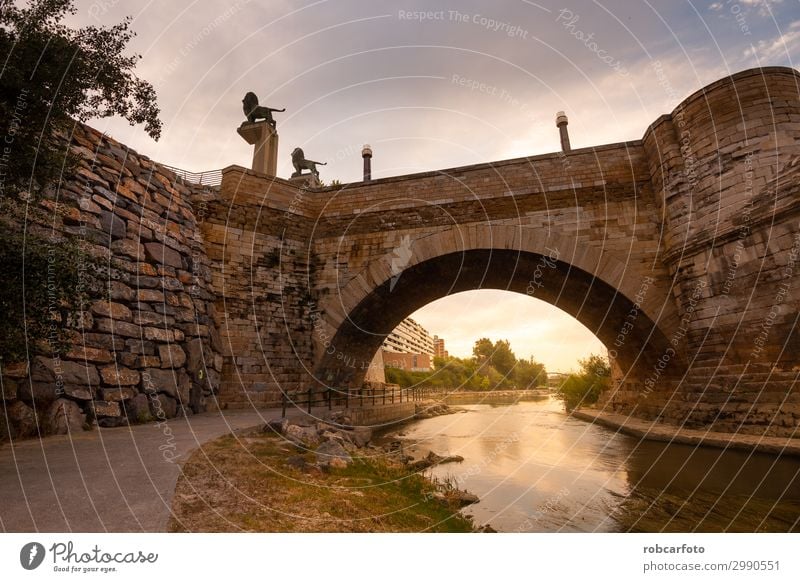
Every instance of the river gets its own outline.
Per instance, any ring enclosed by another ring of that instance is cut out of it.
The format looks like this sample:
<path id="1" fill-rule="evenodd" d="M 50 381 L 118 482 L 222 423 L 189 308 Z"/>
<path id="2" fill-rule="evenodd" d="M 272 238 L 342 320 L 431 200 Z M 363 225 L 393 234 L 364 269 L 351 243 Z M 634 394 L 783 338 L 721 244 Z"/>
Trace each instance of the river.
<path id="1" fill-rule="evenodd" d="M 432 450 L 438 454 L 463 455 L 463 463 L 441 465 L 428 471 L 431 476 L 448 481 L 479 496 L 481 501 L 464 509 L 479 524 L 504 532 L 636 532 L 800 531 L 800 459 L 711 448 L 643 441 L 567 416 L 559 400 L 545 399 L 540 401 L 498 405 L 480 404 L 458 405 L 469 412 L 420 420 L 403 428 L 400 434 L 408 450 Z"/>

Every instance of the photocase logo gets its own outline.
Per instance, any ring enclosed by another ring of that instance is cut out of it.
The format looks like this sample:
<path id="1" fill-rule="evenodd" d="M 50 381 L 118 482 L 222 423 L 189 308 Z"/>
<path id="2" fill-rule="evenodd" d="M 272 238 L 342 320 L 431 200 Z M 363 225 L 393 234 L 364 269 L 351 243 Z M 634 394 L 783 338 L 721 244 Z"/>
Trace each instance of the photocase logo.
<path id="1" fill-rule="evenodd" d="M 391 269 L 392 277 L 390 281 L 390 292 L 393 290 L 403 271 L 410 261 L 412 256 L 411 246 L 412 246 L 410 235 L 404 235 L 401 240 L 399 245 L 394 249 L 391 264 Z"/>
<path id="2" fill-rule="evenodd" d="M 33 570 L 40 566 L 45 557 L 45 549 L 42 544 L 35 542 L 30 542 L 23 546 L 20 552 L 20 562 L 22 567 L 27 570 Z"/>

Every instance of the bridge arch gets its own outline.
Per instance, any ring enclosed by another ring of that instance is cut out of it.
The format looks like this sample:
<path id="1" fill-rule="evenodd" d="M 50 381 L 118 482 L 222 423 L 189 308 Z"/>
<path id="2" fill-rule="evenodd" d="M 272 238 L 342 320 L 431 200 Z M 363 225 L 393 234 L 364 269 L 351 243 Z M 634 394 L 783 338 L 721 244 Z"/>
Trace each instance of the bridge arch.
<path id="1" fill-rule="evenodd" d="M 374 261 L 319 304 L 320 312 L 315 327 L 315 378 L 324 385 L 359 386 L 363 381 L 367 367 L 386 336 L 406 317 L 428 303 L 457 292 L 480 289 L 498 289 L 518 292 L 543 300 L 569 313 L 594 333 L 613 353 L 620 372 L 626 377 L 640 377 L 666 353 L 674 360 L 680 360 L 680 350 L 675 350 L 665 330 L 673 329 L 675 319 L 674 304 L 669 295 L 670 282 L 663 273 L 635 261 L 626 262 L 613 254 L 582 243 L 581 238 L 515 225 L 476 225 L 450 228 L 409 238 L 400 247 Z"/>

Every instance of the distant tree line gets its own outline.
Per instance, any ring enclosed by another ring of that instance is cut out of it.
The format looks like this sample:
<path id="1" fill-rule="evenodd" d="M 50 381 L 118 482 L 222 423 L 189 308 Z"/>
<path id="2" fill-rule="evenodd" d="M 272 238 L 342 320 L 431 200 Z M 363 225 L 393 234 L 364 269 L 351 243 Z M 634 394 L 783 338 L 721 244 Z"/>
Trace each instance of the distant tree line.
<path id="1" fill-rule="evenodd" d="M 516 389 L 525 390 L 547 385 L 547 375 L 545 366 L 533 359 L 518 359 L 512 350 L 509 342 L 505 339 L 494 342 L 487 338 L 481 338 L 475 342 L 472 358 L 440 357 L 434 358 L 434 367 L 432 371 L 422 372 L 413 372 L 390 367 L 386 367 L 386 381 L 405 387 L 430 387 L 457 390 L 483 391 Z"/>

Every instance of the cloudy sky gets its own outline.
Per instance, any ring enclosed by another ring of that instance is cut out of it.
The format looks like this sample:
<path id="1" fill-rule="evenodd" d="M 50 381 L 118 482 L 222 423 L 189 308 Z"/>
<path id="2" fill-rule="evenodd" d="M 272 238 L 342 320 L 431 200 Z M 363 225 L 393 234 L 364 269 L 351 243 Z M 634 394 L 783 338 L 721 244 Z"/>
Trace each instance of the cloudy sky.
<path id="1" fill-rule="evenodd" d="M 360 179 L 360 146 L 368 142 L 374 147 L 373 176 L 382 177 L 554 151 L 560 148 L 553 117 L 559 109 L 568 113 L 573 148 L 640 138 L 650 122 L 702 86 L 732 72 L 757 66 L 792 65 L 800 58 L 800 2 L 796 0 L 715 0 L 504 1 L 272 0 L 188 1 L 80 0 L 72 24 L 113 24 L 130 14 L 137 34 L 131 49 L 143 55 L 137 72 L 156 86 L 166 130 L 158 144 L 120 120 L 97 120 L 91 124 L 156 160 L 194 172 L 250 163 L 251 149 L 234 131 L 242 120 L 241 99 L 246 90 L 257 92 L 262 104 L 288 109 L 277 116 L 281 146 L 278 175 L 286 177 L 291 173 L 289 152 L 299 145 L 311 159 L 327 161 L 322 178 L 351 182 Z M 484 291 L 453 296 L 430 305 L 413 316 L 447 341 L 452 353 L 467 356 L 476 337 L 509 338 L 518 356 L 534 355 L 553 371 L 573 368 L 576 358 L 602 350 L 602 345 L 575 321 L 534 298 Z M 654 64 L 659 63 L 668 80 L 669 90 L 655 81 Z"/>

